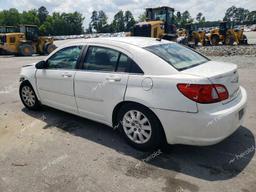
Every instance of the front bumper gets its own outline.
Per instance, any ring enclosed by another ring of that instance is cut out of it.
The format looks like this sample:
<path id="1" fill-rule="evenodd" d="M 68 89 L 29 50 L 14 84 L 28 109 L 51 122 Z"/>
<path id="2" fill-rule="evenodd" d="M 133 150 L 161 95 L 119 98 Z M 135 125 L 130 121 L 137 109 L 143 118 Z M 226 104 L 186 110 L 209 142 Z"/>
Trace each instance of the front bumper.
<path id="1" fill-rule="evenodd" d="M 201 110 L 197 113 L 190 113 L 173 111 L 157 109 L 152 109 L 156 114 L 161 122 L 165 132 L 167 141 L 170 144 L 183 144 L 205 146 L 214 144 L 218 143 L 226 138 L 236 131 L 240 127 L 243 122 L 244 118 L 244 114 L 246 110 L 247 100 L 247 94 L 244 88 L 240 87 L 241 93 L 232 101 L 224 105 L 219 106 L 214 108 L 210 110 Z"/>

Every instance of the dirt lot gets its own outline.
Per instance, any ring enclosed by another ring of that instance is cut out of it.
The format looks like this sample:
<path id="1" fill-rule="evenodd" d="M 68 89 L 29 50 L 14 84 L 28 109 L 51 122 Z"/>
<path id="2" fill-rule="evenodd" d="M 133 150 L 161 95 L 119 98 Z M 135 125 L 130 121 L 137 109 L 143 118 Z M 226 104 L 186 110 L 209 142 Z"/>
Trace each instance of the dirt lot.
<path id="1" fill-rule="evenodd" d="M 256 124 L 256 68 L 255 57 L 249 56 L 217 57 L 212 59 L 238 63 L 241 83 L 247 89 L 249 102 L 245 122 L 233 135 L 218 145 L 207 147 L 195 147 L 179 145 L 169 146 L 159 151 L 148 153 L 139 152 L 128 146 L 119 135 L 109 127 L 89 120 L 80 118 L 45 106 L 41 111 L 33 112 L 26 110 L 20 102 L 18 94 L 18 83 L 20 67 L 25 64 L 38 61 L 44 57 L 0 57 L 0 192 L 72 192 L 129 191 L 200 192 L 256 192 L 256 169 L 255 146 Z"/>

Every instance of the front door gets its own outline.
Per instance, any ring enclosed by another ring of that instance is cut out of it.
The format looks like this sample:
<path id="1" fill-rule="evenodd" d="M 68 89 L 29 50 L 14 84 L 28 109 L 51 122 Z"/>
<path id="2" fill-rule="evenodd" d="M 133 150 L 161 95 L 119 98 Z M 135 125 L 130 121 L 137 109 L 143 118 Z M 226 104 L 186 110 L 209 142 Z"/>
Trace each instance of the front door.
<path id="1" fill-rule="evenodd" d="M 61 50 L 57 52 L 45 62 L 47 63 L 47 69 L 38 69 L 36 73 L 37 85 L 39 96 L 42 103 L 46 105 L 51 106 L 68 112 L 77 113 L 77 108 L 74 95 L 74 79 L 76 71 L 76 67 L 78 59 L 81 53 L 82 47 L 80 46 L 71 46 L 73 47 L 68 47 Z"/>

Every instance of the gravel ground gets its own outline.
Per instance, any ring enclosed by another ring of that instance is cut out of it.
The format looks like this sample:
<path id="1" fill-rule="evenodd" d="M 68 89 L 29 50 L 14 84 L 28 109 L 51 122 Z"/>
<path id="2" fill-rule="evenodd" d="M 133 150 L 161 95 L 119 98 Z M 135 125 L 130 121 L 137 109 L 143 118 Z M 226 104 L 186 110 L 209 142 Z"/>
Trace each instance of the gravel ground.
<path id="1" fill-rule="evenodd" d="M 211 57 L 216 60 L 238 63 L 241 83 L 247 89 L 249 103 L 244 125 L 237 130 L 234 134 L 219 144 L 207 147 L 196 147 L 179 145 L 168 146 L 160 151 L 145 153 L 135 150 L 126 144 L 117 132 L 104 125 L 50 108 L 44 107 L 41 111 L 33 112 L 24 108 L 19 99 L 18 92 L 18 83 L 20 67 L 25 64 L 41 60 L 44 57 L 8 57 L 0 57 L 0 163 L 0 192 L 70 192 L 127 191 L 202 192 L 256 192 L 256 169 L 255 146 L 256 124 L 256 87 L 256 75 L 255 57 L 249 56 Z M 153 153 L 160 154 L 152 158 Z M 144 162 L 145 158 L 149 159 Z"/>
<path id="2" fill-rule="evenodd" d="M 256 45 L 251 45 L 229 46 L 225 46 L 219 45 L 221 46 L 210 46 L 198 47 L 195 49 L 205 55 L 210 56 L 230 56 L 243 55 L 247 55 L 256 56 Z"/>

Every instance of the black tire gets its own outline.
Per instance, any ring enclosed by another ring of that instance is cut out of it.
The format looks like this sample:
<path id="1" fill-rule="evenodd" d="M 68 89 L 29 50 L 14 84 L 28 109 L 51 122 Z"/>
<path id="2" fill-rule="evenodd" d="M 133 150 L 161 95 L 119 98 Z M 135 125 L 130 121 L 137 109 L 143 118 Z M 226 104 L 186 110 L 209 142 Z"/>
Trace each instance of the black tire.
<path id="1" fill-rule="evenodd" d="M 141 105 L 130 103 L 131 104 L 126 104 L 122 106 L 118 112 L 117 118 L 118 126 L 119 124 L 119 129 L 124 137 L 128 143 L 129 144 L 135 148 L 143 151 L 147 151 L 156 149 L 166 142 L 165 140 L 165 136 L 160 122 L 156 116 L 152 111 L 145 107 Z M 128 131 L 132 129 L 137 129 L 136 132 L 136 138 L 140 141 L 138 133 L 139 134 L 146 140 L 144 143 L 138 143 L 132 140 L 128 135 L 130 135 L 130 137 L 134 136 L 134 131 L 130 134 L 126 133 L 124 124 L 125 125 L 123 120 L 125 115 L 134 110 L 137 118 L 138 113 L 135 112 L 137 111 L 141 113 L 141 119 L 142 121 L 146 117 L 149 122 L 147 126 L 147 122 L 142 125 L 149 127 L 148 126 L 148 125 L 151 127 L 151 131 L 145 129 L 140 126 L 140 131 L 138 127 L 134 128 L 131 127 Z M 145 138 L 148 138 L 143 135 L 145 132 L 149 135 L 148 140 Z"/>
<path id="2" fill-rule="evenodd" d="M 235 39 L 233 35 L 227 35 L 225 39 L 225 43 L 224 41 L 225 45 L 231 45 L 231 47 L 234 43 Z"/>
<path id="3" fill-rule="evenodd" d="M 46 44 L 45 46 L 44 53 L 48 55 L 49 54 L 56 49 L 56 46 L 53 44 Z"/>
<path id="4" fill-rule="evenodd" d="M 211 38 L 211 43 L 214 47 L 215 46 L 219 45 L 220 39 L 218 35 L 213 35 Z"/>
<path id="5" fill-rule="evenodd" d="M 243 35 L 242 39 L 243 40 L 239 43 L 243 45 L 248 45 L 248 40 L 246 35 Z"/>
<path id="6" fill-rule="evenodd" d="M 37 97 L 33 88 L 29 82 L 25 81 L 23 82 L 22 82 L 20 86 L 19 91 L 20 98 L 22 102 L 25 107 L 31 110 L 37 110 L 39 109 L 41 105 Z M 29 93 L 25 92 L 28 90 L 29 90 Z M 29 101 L 30 98 L 30 103 Z"/>
<path id="7" fill-rule="evenodd" d="M 22 44 L 21 46 L 20 44 L 19 51 L 19 55 L 22 56 L 32 56 L 33 54 L 33 49 L 31 45 L 27 44 Z"/>

